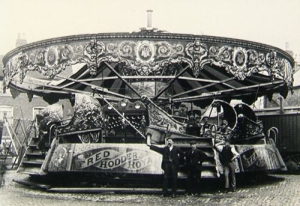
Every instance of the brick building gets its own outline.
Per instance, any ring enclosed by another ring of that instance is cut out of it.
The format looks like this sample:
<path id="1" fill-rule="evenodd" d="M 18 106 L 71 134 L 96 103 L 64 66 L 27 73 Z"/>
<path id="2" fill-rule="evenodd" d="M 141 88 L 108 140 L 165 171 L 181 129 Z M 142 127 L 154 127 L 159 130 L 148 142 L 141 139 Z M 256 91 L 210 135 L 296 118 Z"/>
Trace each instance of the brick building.
<path id="1" fill-rule="evenodd" d="M 3 78 L 3 70 L 1 69 L 0 72 L 0 121 L 5 120 L 2 118 L 6 117 L 9 123 L 15 130 L 18 137 L 21 141 L 25 139 L 25 135 L 24 130 L 35 120 L 35 115 L 39 113 L 39 111 L 49 105 L 42 97 L 34 96 L 30 99 L 27 94 L 23 93 L 14 94 L 15 98 L 14 99 L 9 90 L 3 93 L 3 86 L 2 82 Z M 4 124 L 3 126 L 2 137 L 0 134 L 0 141 L 1 145 L 4 141 L 8 146 L 11 142 L 10 135 L 8 129 L 7 130 L 8 125 Z M 62 100 L 57 103 L 62 104 L 66 106 L 66 110 L 71 107 L 69 100 Z M 0 56 L 1 67 L 3 69 L 3 63 L 2 61 L 3 55 Z"/>

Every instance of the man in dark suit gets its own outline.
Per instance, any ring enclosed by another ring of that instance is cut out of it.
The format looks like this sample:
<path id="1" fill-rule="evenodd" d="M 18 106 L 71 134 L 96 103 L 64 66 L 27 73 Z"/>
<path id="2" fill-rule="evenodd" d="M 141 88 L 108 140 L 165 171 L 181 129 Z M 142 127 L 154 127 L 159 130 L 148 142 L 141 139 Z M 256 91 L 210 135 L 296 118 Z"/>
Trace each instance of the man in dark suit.
<path id="1" fill-rule="evenodd" d="M 172 183 L 172 197 L 176 197 L 177 187 L 177 182 L 179 163 L 179 155 L 184 156 L 184 153 L 180 148 L 173 145 L 173 141 L 170 137 L 166 139 L 167 143 L 167 146 L 163 147 L 158 147 L 154 145 L 152 145 L 148 140 L 146 145 L 150 146 L 150 149 L 155 151 L 163 155 L 162 159 L 162 163 L 161 166 L 164 171 L 163 194 L 163 196 L 166 197 L 168 188 L 169 179 L 171 179 Z"/>
<path id="2" fill-rule="evenodd" d="M 186 156 L 186 160 L 188 172 L 187 183 L 187 191 L 188 195 L 200 195 L 201 193 L 201 181 L 202 163 L 207 159 L 207 155 L 196 147 L 196 141 L 192 141 L 190 144 L 192 148 L 188 152 Z"/>

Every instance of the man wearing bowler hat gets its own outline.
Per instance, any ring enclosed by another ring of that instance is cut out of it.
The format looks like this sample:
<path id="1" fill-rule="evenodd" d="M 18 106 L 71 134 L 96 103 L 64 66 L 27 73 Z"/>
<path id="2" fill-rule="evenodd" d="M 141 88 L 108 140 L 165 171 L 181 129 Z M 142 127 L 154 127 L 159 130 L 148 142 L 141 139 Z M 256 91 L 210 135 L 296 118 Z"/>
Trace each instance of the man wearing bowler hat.
<path id="1" fill-rule="evenodd" d="M 186 160 L 188 172 L 187 183 L 187 191 L 188 195 L 200 195 L 201 193 L 201 181 L 202 163 L 207 159 L 207 155 L 202 151 L 198 149 L 197 148 L 197 142 L 195 141 L 191 141 L 190 143 L 191 147 L 186 156 Z"/>
<path id="2" fill-rule="evenodd" d="M 164 147 L 158 147 L 154 145 L 153 144 L 152 146 L 150 142 L 147 142 L 147 145 L 150 146 L 150 149 L 155 151 L 163 155 L 161 167 L 164 172 L 163 192 L 163 196 L 166 197 L 168 188 L 169 181 L 171 178 L 172 184 L 172 197 L 176 197 L 177 187 L 177 182 L 179 163 L 179 155 L 184 157 L 184 153 L 180 148 L 173 145 L 173 141 L 171 138 L 167 138 L 166 141 L 167 145 Z"/>

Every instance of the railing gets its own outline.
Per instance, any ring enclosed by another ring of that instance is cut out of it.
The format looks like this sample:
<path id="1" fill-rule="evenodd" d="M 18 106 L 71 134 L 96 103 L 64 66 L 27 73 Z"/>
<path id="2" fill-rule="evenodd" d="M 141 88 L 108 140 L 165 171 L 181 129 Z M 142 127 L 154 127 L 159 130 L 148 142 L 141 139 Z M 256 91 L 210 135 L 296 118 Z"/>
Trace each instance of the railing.
<path id="1" fill-rule="evenodd" d="M 276 146 L 278 134 L 279 132 L 277 128 L 275 127 L 271 127 L 268 131 L 267 136 L 268 140 L 267 138 L 266 142 L 270 142 L 269 141 L 271 137 L 271 131 L 274 135 L 274 139 L 273 139 Z"/>
<path id="2" fill-rule="evenodd" d="M 30 136 L 32 128 L 35 128 L 34 123 L 35 125 L 35 121 L 32 121 L 31 125 L 28 126 L 26 130 L 24 129 L 22 124 L 19 122 L 22 120 L 18 119 L 16 124 L 13 129 L 13 127 L 6 118 L 4 118 L 5 124 L 11 140 L 11 142 L 15 148 L 16 154 L 17 155 L 13 163 L 11 168 L 12 168 L 16 165 L 18 166 L 20 163 L 25 153 L 29 143 L 31 139 L 31 136 Z M 26 137 L 22 140 L 24 141 L 20 141 L 20 137 L 17 135 L 17 131 L 19 126 L 21 127 L 23 134 Z"/>
<path id="3" fill-rule="evenodd" d="M 18 155 L 19 150 L 21 147 L 22 146 L 20 141 L 19 140 L 15 131 L 16 131 L 16 129 L 14 130 L 13 128 L 11 124 L 10 126 L 10 124 L 6 117 L 4 117 L 5 126 L 6 126 L 8 132 L 13 145 L 14 145 L 14 147 L 16 151 L 17 155 Z"/>

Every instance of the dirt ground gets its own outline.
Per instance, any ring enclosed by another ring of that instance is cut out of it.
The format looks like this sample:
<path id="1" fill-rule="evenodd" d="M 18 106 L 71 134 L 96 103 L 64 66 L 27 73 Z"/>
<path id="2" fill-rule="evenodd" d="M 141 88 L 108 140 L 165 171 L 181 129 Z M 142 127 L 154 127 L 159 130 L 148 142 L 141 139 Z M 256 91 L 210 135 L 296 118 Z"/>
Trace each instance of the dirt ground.
<path id="1" fill-rule="evenodd" d="M 149 192 L 142 192 L 138 190 L 134 191 L 116 193 L 111 191 L 102 193 L 97 192 L 91 193 L 83 193 L 85 192 L 75 193 L 49 192 L 21 185 L 12 180 L 25 177 L 13 170 L 8 170 L 4 175 L 2 186 L 0 190 L 1 205 L 70 205 L 74 206 L 79 205 L 162 205 L 236 205 L 300 205 L 300 175 L 274 174 L 253 178 L 243 177 L 245 178 L 238 177 L 238 188 L 236 192 L 226 193 L 220 192 L 218 186 L 218 182 L 214 181 L 204 181 L 203 186 L 203 194 L 200 196 L 189 196 L 185 195 L 183 190 L 179 190 L 178 196 L 174 198 L 170 197 L 161 197 L 160 189 Z"/>

